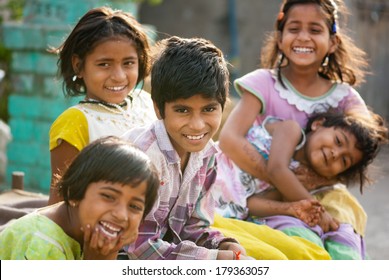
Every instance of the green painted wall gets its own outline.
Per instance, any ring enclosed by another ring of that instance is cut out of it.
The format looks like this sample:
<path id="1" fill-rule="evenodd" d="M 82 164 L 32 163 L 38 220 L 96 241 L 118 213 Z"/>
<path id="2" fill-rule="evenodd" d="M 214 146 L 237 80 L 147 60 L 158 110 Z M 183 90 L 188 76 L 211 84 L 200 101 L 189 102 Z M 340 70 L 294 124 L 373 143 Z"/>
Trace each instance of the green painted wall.
<path id="1" fill-rule="evenodd" d="M 93 0 L 80 0 L 76 1 L 60 0 L 28 0 L 24 9 L 22 22 L 8 22 L 1 25 L 3 37 L 1 42 L 12 51 L 11 75 L 12 85 L 12 91 L 8 101 L 9 119 L 9 125 L 11 129 L 12 139 L 7 148 L 7 156 L 8 160 L 6 172 L 6 184 L 11 185 L 12 171 L 23 171 L 25 175 L 24 182 L 26 190 L 44 193 L 48 193 L 50 182 L 50 157 L 48 140 L 49 128 L 58 115 L 71 105 L 77 103 L 79 99 L 65 99 L 62 90 L 62 81 L 57 80 L 57 57 L 46 50 L 51 46 L 59 46 L 80 17 L 91 8 L 105 5 L 129 11 L 137 18 L 138 5 L 129 0 L 113 0 L 109 1 Z"/>

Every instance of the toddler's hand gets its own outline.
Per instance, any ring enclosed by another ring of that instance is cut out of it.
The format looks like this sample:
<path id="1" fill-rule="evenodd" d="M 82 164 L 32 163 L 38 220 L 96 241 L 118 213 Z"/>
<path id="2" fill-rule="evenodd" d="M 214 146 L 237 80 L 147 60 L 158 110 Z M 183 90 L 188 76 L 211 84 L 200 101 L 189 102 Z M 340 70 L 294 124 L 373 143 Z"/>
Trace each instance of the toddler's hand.
<path id="1" fill-rule="evenodd" d="M 292 215 L 298 218 L 307 224 L 311 227 L 317 225 L 321 218 L 321 214 L 324 210 L 324 209 L 319 202 L 319 201 L 312 199 L 306 199 L 302 200 L 293 202 L 290 202 L 292 211 L 293 213 Z"/>
<path id="2" fill-rule="evenodd" d="M 318 224 L 322 229 L 324 231 L 322 232 L 335 231 L 339 228 L 339 221 L 338 221 L 334 218 L 326 211 L 325 210 L 322 214 L 321 212 L 321 218 Z"/>

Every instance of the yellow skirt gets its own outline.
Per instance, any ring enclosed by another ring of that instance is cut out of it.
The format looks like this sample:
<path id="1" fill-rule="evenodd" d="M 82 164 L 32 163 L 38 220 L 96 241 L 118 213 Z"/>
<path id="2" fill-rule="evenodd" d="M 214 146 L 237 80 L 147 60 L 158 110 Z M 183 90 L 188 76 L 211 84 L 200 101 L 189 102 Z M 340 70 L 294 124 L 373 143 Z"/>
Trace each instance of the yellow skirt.
<path id="1" fill-rule="evenodd" d="M 212 227 L 213 228 L 222 232 L 225 236 L 235 238 L 246 250 L 247 255 L 259 260 L 284 260 L 288 259 L 293 260 L 327 260 L 331 259 L 327 251 L 323 248 L 303 238 L 295 236 L 289 236 L 278 230 L 273 229 L 265 225 L 260 225 L 253 223 L 240 220 L 225 218 L 219 215 L 215 215 L 214 223 Z"/>

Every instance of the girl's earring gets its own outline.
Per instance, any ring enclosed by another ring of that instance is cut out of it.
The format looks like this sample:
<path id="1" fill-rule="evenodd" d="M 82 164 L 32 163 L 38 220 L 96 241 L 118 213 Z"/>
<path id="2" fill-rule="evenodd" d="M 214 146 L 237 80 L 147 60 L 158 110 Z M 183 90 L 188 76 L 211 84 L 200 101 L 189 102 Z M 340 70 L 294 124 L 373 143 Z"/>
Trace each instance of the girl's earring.
<path id="1" fill-rule="evenodd" d="M 69 203 L 71 207 L 75 208 L 77 205 L 78 204 L 74 201 L 70 201 Z"/>
<path id="2" fill-rule="evenodd" d="M 329 63 L 329 57 L 327 54 L 321 66 L 323 67 L 327 67 Z"/>
<path id="3" fill-rule="evenodd" d="M 277 63 L 279 67 L 280 67 L 280 66 L 282 62 L 284 57 L 283 53 L 279 53 L 278 58 L 278 63 Z"/>
<path id="4" fill-rule="evenodd" d="M 284 67 L 288 65 L 288 62 L 284 54 L 281 52 L 278 57 L 278 68 Z"/>
<path id="5" fill-rule="evenodd" d="M 77 79 L 77 75 L 75 75 L 72 77 L 72 81 L 75 82 Z"/>

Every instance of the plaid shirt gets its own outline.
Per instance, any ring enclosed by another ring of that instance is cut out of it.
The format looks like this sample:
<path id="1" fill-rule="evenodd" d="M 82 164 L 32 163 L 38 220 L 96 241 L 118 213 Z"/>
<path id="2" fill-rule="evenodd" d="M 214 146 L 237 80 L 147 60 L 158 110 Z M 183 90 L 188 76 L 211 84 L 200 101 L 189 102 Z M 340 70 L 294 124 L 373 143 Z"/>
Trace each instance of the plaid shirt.
<path id="1" fill-rule="evenodd" d="M 150 127 L 135 128 L 127 132 L 123 137 L 132 142 L 147 154 L 155 165 L 159 172 L 161 182 L 160 183 L 159 196 L 153 208 L 139 228 L 139 237 L 135 243 L 126 248 L 129 257 L 133 259 L 216 259 L 220 241 L 228 241 L 237 242 L 233 239 L 226 238 L 218 231 L 209 228 L 213 221 L 215 203 L 211 193 L 210 188 L 216 177 L 216 172 L 214 164 L 215 154 L 217 149 L 211 140 L 201 152 L 191 153 L 189 161 L 183 174 L 180 167 L 180 158 L 171 143 L 162 120 L 158 120 Z"/>

